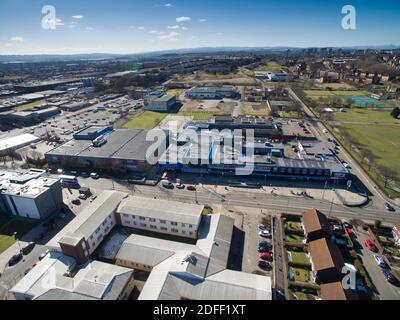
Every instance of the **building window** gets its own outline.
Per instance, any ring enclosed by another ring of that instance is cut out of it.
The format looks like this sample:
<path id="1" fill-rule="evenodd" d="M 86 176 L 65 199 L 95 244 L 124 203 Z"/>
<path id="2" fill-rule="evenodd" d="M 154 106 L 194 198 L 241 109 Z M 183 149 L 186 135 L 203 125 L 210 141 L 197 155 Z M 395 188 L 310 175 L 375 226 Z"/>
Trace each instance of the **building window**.
<path id="1" fill-rule="evenodd" d="M 152 222 L 156 222 L 156 219 L 150 218 L 149 221 Z"/>
<path id="2" fill-rule="evenodd" d="M 188 233 L 191 235 L 193 235 L 193 232 L 191 231 Z"/>
<path id="3" fill-rule="evenodd" d="M 166 231 L 169 230 L 165 227 L 164 227 L 159 228 L 163 231 Z"/>
<path id="4" fill-rule="evenodd" d="M 147 219 L 144 217 L 139 217 L 139 220 L 144 221 Z"/>
<path id="5" fill-rule="evenodd" d="M 177 233 L 180 231 L 178 230 L 174 228 L 173 229 L 172 227 L 171 232 Z"/>
<path id="6" fill-rule="evenodd" d="M 162 224 L 166 224 L 166 221 L 164 220 L 160 220 L 161 225 Z"/>
<path id="7" fill-rule="evenodd" d="M 183 223 L 182 222 L 182 227 L 186 227 L 187 226 Z"/>
<path id="8" fill-rule="evenodd" d="M 157 229 L 157 226 L 153 225 L 150 225 L 150 228 L 153 229 Z"/>
<path id="9" fill-rule="evenodd" d="M 147 226 L 145 223 L 141 223 L 140 226 L 144 228 L 148 227 Z"/>
<path id="10" fill-rule="evenodd" d="M 177 226 L 179 224 L 176 222 L 171 222 L 172 227 L 173 226 Z"/>
<path id="11" fill-rule="evenodd" d="M 192 229 L 193 227 L 193 225 L 189 225 L 189 228 Z"/>
<path id="12" fill-rule="evenodd" d="M 131 222 L 127 220 L 125 220 L 124 223 L 127 224 L 131 224 Z"/>

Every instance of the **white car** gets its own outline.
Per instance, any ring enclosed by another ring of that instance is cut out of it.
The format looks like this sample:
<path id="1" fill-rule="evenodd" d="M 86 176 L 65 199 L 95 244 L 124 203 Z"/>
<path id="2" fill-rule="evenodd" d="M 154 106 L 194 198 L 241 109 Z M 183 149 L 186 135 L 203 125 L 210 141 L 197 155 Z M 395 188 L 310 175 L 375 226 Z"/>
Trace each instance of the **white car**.
<path id="1" fill-rule="evenodd" d="M 386 262 L 383 260 L 382 256 L 378 255 L 374 255 L 374 258 L 378 265 L 382 268 L 386 268 L 387 266 Z"/>
<path id="2" fill-rule="evenodd" d="M 267 238 L 271 237 L 271 234 L 269 230 L 260 230 L 259 232 L 259 236 Z"/>
<path id="3" fill-rule="evenodd" d="M 329 130 L 325 129 L 324 128 L 323 133 L 327 134 L 329 132 L 327 131 Z"/>
<path id="4" fill-rule="evenodd" d="M 99 179 L 100 175 L 99 177 L 99 174 L 95 173 L 91 173 L 90 176 L 92 179 Z"/>

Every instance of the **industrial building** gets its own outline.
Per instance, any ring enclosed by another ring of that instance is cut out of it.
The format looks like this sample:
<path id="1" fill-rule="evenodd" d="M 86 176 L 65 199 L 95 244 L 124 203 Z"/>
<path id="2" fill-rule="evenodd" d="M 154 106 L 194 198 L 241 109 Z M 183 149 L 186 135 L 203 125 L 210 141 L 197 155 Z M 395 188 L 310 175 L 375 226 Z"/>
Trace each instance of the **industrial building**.
<path id="1" fill-rule="evenodd" d="M 178 300 L 182 299 L 201 300 L 217 300 L 221 299 L 236 300 L 272 300 L 271 278 L 267 277 L 230 270 L 228 268 L 233 239 L 234 219 L 218 214 L 203 216 L 199 214 L 203 206 L 180 204 L 182 209 L 172 215 L 172 211 L 179 203 L 157 200 L 144 202 L 121 192 L 105 191 L 51 240 L 46 244 L 51 253 L 30 272 L 11 290 L 17 299 L 48 299 L 52 300 L 65 299 L 77 300 L 84 299 L 121 299 L 129 294 L 133 286 L 130 276 L 132 269 L 150 273 L 138 299 L 145 300 Z M 155 234 L 163 234 L 161 229 L 147 228 L 153 232 L 146 235 L 135 234 L 136 226 L 128 224 L 125 228 L 131 227 L 132 234 L 121 243 L 114 256 L 106 258 L 110 263 L 114 261 L 116 265 L 91 260 L 91 256 L 116 225 L 120 225 L 125 214 L 148 217 L 150 223 L 150 214 L 155 220 L 167 219 L 181 222 L 191 220 L 198 225 L 198 236 L 193 243 L 160 239 Z M 50 287 L 40 288 L 38 284 L 49 277 L 50 267 L 54 267 L 57 275 L 56 280 Z M 167 208 L 171 207 L 171 211 L 165 217 L 161 207 Z M 99 277 L 99 286 L 95 285 L 95 276 Z M 143 204 L 143 213 L 138 209 Z M 150 212 L 152 206 L 154 210 Z"/>
<path id="2" fill-rule="evenodd" d="M 33 170 L 26 173 L 6 172 L 0 172 L 0 211 L 5 214 L 13 217 L 37 220 L 43 220 L 60 209 L 63 205 L 63 200 L 61 184 L 59 179 L 55 179 L 49 178 L 44 170 Z"/>
<path id="3" fill-rule="evenodd" d="M 148 131 L 144 130 L 132 130 L 116 129 L 110 131 L 108 127 L 104 129 L 89 127 L 76 134 L 76 138 L 46 153 L 45 157 L 52 168 L 66 168 L 86 170 L 95 170 L 108 171 L 116 173 L 142 172 L 147 172 L 153 168 L 154 164 L 147 162 L 147 153 L 150 146 L 154 144 L 153 140 L 148 141 L 147 137 Z M 168 141 L 168 132 L 163 132 L 166 141 L 158 141 L 161 143 Z M 156 159 L 161 155 L 155 154 Z M 107 133 L 103 134 L 104 130 Z"/>
<path id="4" fill-rule="evenodd" d="M 229 130 L 235 128 L 235 122 L 227 122 L 224 126 L 220 121 L 217 128 L 230 128 L 219 131 L 201 128 L 192 123 L 185 128 L 178 137 L 176 143 L 172 143 L 159 160 L 159 167 L 165 170 L 193 173 L 231 175 L 241 174 L 265 177 L 277 177 L 290 179 L 317 180 L 330 180 L 336 183 L 342 183 L 351 178 L 349 172 L 343 165 L 332 153 L 327 151 L 317 141 L 313 148 L 308 146 L 301 152 L 294 152 L 290 145 L 282 144 L 279 139 L 264 139 L 258 138 L 252 142 L 245 136 L 235 137 L 241 141 L 240 146 L 231 146 L 235 132 Z M 273 137 L 273 132 L 279 132 L 279 129 L 272 124 L 262 123 L 262 130 L 267 130 Z M 242 123 L 237 123 L 241 127 Z"/>
<path id="5" fill-rule="evenodd" d="M 46 107 L 44 108 L 38 107 L 31 110 L 21 111 L 11 111 L 0 113 L 0 119 L 5 123 L 26 126 L 31 126 L 40 123 L 49 118 L 60 114 L 61 112 L 58 107 Z"/>
<path id="6" fill-rule="evenodd" d="M 165 95 L 159 98 L 155 98 L 150 100 L 147 106 L 145 106 L 145 110 L 149 111 L 160 112 L 168 112 L 172 109 L 173 109 L 177 102 L 176 100 L 176 96 L 172 95 Z"/>
<path id="7" fill-rule="evenodd" d="M 0 140 L 0 156 L 8 155 L 13 152 L 19 149 L 39 141 L 40 139 L 36 136 L 29 134 L 23 134 L 17 136 Z"/>
<path id="8" fill-rule="evenodd" d="M 237 90 L 234 86 L 222 85 L 205 85 L 203 86 L 198 86 L 186 91 L 186 97 L 192 99 L 213 99 L 234 98 L 237 94 Z"/>

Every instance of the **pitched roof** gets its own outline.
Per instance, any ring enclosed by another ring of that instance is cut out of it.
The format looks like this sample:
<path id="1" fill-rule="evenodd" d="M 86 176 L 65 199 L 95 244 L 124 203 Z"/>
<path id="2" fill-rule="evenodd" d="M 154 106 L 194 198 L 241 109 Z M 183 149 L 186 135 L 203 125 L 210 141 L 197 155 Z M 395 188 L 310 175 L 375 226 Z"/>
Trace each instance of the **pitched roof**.
<path id="1" fill-rule="evenodd" d="M 335 301 L 344 300 L 348 300 L 346 293 L 341 282 L 333 282 L 335 283 L 324 284 L 320 285 L 321 292 L 321 296 L 322 300 L 337 300 Z"/>
<path id="2" fill-rule="evenodd" d="M 341 271 L 344 265 L 344 261 L 341 253 L 337 246 L 331 243 L 324 238 L 318 240 L 310 242 L 310 251 L 311 257 L 313 264 L 314 270 L 316 271 L 334 268 Z"/>
<path id="3" fill-rule="evenodd" d="M 322 230 L 327 233 L 329 234 L 333 233 L 327 217 L 319 211 L 315 209 L 311 209 L 303 214 L 303 221 L 305 232 L 308 234 L 317 231 Z"/>

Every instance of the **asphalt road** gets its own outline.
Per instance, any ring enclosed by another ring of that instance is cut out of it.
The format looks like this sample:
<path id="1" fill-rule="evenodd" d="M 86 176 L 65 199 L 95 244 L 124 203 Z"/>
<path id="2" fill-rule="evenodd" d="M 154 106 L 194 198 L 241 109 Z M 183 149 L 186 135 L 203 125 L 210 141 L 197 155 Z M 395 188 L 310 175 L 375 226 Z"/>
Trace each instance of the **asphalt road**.
<path id="1" fill-rule="evenodd" d="M 382 271 L 374 259 L 372 252 L 366 248 L 364 244 L 366 239 L 369 237 L 364 233 L 358 231 L 358 240 L 361 246 L 360 253 L 364 266 L 371 277 L 373 282 L 379 293 L 380 298 L 383 300 L 400 300 L 400 288 L 393 285 L 388 282 L 384 276 Z"/>
<path id="2" fill-rule="evenodd" d="M 301 213 L 313 208 L 317 208 L 328 215 L 334 216 L 339 218 L 354 219 L 359 219 L 373 221 L 379 219 L 384 222 L 395 222 L 400 220 L 399 213 L 391 213 L 382 208 L 373 204 L 367 207 L 361 208 L 351 208 L 340 205 L 333 204 L 328 201 L 323 201 L 300 197 L 294 197 L 276 196 L 266 193 L 255 192 L 250 189 L 245 189 L 238 191 L 231 191 L 225 195 L 220 195 L 201 186 L 197 186 L 197 192 L 176 189 L 172 190 L 168 190 L 158 186 L 154 187 L 148 186 L 129 185 L 125 183 L 118 182 L 107 179 L 101 179 L 95 180 L 89 178 L 85 179 L 79 179 L 81 186 L 89 187 L 98 193 L 104 190 L 114 190 L 126 192 L 139 196 L 151 198 L 159 198 L 191 203 L 197 202 L 201 204 L 223 204 L 226 208 L 238 206 L 244 207 L 268 209 L 286 213 Z"/>
<path id="3" fill-rule="evenodd" d="M 23 278 L 26 271 L 34 266 L 38 262 L 39 256 L 47 250 L 45 246 L 37 244 L 34 249 L 17 264 L 12 267 L 6 267 L 0 278 L 0 300 L 2 300 L 6 297 L 8 290 L 12 288 L 19 280 Z"/>

